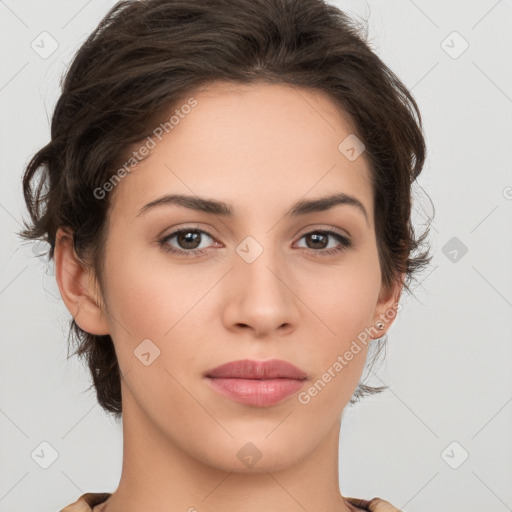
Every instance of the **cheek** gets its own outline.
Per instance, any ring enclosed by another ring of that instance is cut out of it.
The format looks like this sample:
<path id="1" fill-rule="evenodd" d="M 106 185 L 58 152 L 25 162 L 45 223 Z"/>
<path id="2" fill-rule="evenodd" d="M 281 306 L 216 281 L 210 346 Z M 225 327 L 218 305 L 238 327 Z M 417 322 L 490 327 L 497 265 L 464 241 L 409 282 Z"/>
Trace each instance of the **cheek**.
<path id="1" fill-rule="evenodd" d="M 162 339 L 187 313 L 191 311 L 208 289 L 210 279 L 206 276 L 199 276 L 190 265 L 171 265 L 161 250 L 155 247 L 148 251 L 145 247 L 136 248 L 129 241 L 119 238 L 113 238 L 107 255 L 106 264 L 108 271 L 106 278 L 106 285 L 109 291 L 108 302 L 113 313 L 119 316 L 119 323 L 126 324 L 126 329 L 135 337 L 152 337 Z M 113 325 L 118 329 L 120 325 Z"/>
<path id="2" fill-rule="evenodd" d="M 315 321 L 317 328 L 311 330 L 314 334 L 314 339 L 310 346 L 310 363 L 312 371 L 312 378 L 310 384 L 299 397 L 300 403 L 308 406 L 308 414 L 317 415 L 324 418 L 329 417 L 332 422 L 345 406 L 353 394 L 361 378 L 371 340 L 365 329 L 371 325 L 378 290 L 371 286 L 348 278 L 341 289 L 324 288 L 322 293 L 315 294 L 311 309 L 316 312 L 322 321 Z"/>
<path id="3" fill-rule="evenodd" d="M 170 330 L 169 338 L 172 334 L 172 327 L 183 314 L 183 297 L 181 292 L 173 292 L 175 281 L 167 283 L 156 269 L 149 268 L 146 261 L 129 243 L 113 235 L 110 239 L 105 262 L 105 274 L 106 302 L 108 309 L 110 330 L 121 369 L 123 373 L 137 369 L 141 364 L 141 360 L 136 359 L 138 353 L 151 352 L 150 358 L 158 357 L 152 365 L 165 353 L 164 346 L 165 334 Z"/>
<path id="4" fill-rule="evenodd" d="M 137 257 L 133 257 L 126 253 L 116 266 L 111 264 L 106 283 L 110 291 L 108 305 L 111 316 L 110 327 L 121 371 L 125 375 L 124 384 L 131 391 L 125 395 L 128 401 L 133 400 L 148 413 L 152 411 L 165 422 L 174 410 L 189 410 L 189 416 L 202 415 L 190 397 L 178 383 L 184 381 L 181 372 L 187 374 L 194 366 L 194 358 L 198 351 L 190 326 L 199 324 L 199 308 L 194 308 L 205 293 L 204 287 L 198 288 L 186 284 L 189 274 L 185 275 L 178 267 L 174 271 L 160 269 L 150 265 L 142 265 Z M 169 412 L 162 412 L 162 399 L 168 404 Z"/>
<path id="5" fill-rule="evenodd" d="M 315 277 L 303 281 L 301 294 L 311 311 L 320 321 L 320 325 L 326 341 L 332 340 L 334 345 L 343 344 L 350 340 L 371 324 L 380 291 L 380 270 L 377 258 L 366 257 L 355 255 L 338 267 L 328 267 L 317 273 Z"/>
<path id="6" fill-rule="evenodd" d="M 307 294 L 304 282 L 302 296 L 306 297 L 305 301 L 312 313 L 312 321 L 316 324 L 314 345 L 316 349 L 316 377 L 327 383 L 330 391 L 325 394 L 325 399 L 332 391 L 334 401 L 346 393 L 348 400 L 361 376 L 371 339 L 366 330 L 372 325 L 373 317 L 380 290 L 380 271 L 376 251 L 365 257 L 358 255 L 346 260 L 345 266 L 334 269 L 325 268 L 322 275 L 317 275 L 314 281 L 314 285 Z"/>
<path id="7" fill-rule="evenodd" d="M 147 392 L 151 388 L 151 396 L 170 393 L 177 401 L 182 394 L 177 383 L 168 374 L 179 376 L 197 366 L 197 354 L 202 353 L 211 337 L 208 332 L 212 325 L 204 319 L 212 317 L 211 310 L 216 306 L 213 289 L 224 273 L 223 269 L 199 270 L 193 265 L 188 264 L 178 265 L 169 263 L 165 256 L 153 257 L 138 252 L 128 245 L 122 251 L 120 243 L 107 256 L 106 266 L 109 270 L 105 284 L 108 289 L 107 305 L 111 314 L 110 328 L 121 370 L 130 373 L 132 382 L 139 382 Z M 144 367 L 137 356 L 146 352 L 159 355 L 149 367 Z M 140 382 L 137 376 L 149 369 Z M 131 387 L 133 394 L 136 389 Z"/>

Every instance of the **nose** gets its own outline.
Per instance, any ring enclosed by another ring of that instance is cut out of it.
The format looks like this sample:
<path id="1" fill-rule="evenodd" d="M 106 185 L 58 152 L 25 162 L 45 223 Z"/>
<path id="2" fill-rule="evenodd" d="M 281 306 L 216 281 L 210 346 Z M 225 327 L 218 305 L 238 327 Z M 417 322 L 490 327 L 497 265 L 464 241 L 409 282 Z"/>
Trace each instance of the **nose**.
<path id="1" fill-rule="evenodd" d="M 236 254 L 234 256 L 234 266 L 229 274 L 225 285 L 229 291 L 223 314 L 223 319 L 227 329 L 252 332 L 253 336 L 259 338 L 267 336 L 285 335 L 296 329 L 299 317 L 297 289 L 297 284 L 290 269 L 277 252 L 267 248 L 252 261 Z"/>

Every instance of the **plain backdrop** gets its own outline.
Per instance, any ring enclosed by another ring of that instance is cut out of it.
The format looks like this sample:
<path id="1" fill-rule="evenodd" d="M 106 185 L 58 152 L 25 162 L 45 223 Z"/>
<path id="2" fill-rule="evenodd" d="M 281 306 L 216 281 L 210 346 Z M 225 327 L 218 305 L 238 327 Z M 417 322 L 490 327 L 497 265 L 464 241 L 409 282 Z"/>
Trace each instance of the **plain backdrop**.
<path id="1" fill-rule="evenodd" d="M 340 485 L 343 495 L 365 498 L 382 497 L 407 512 L 512 510 L 512 164 L 512 0 L 387 0 L 335 2 L 350 15 L 368 20 L 370 45 L 411 90 L 422 112 L 429 156 L 415 191 L 414 219 L 419 228 L 433 210 L 426 194 L 432 199 L 436 213 L 430 239 L 434 260 L 410 295 L 403 295 L 403 308 L 389 333 L 387 354 L 372 383 L 385 382 L 391 389 L 344 410 L 340 444 Z M 0 512 L 54 512 L 86 492 L 114 491 L 119 480 L 122 460 L 122 427 L 98 407 L 87 371 L 76 358 L 66 360 L 67 331 L 70 317 L 62 302 L 51 270 L 37 254 L 37 246 L 22 244 L 16 234 L 25 211 L 21 190 L 21 174 L 30 157 L 49 140 L 49 123 L 59 92 L 59 81 L 75 51 L 115 2 L 105 0 L 73 1 L 0 0 L 0 147 L 0 339 Z"/>

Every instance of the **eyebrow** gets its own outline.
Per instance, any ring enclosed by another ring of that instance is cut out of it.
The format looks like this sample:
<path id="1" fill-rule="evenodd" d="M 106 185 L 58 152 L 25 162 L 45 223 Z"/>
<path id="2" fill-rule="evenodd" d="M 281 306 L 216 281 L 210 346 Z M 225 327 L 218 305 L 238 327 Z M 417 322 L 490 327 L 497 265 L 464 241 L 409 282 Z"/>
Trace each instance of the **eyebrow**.
<path id="1" fill-rule="evenodd" d="M 178 194 L 167 194 L 152 201 L 143 206 L 138 213 L 137 217 L 157 207 L 167 205 L 176 205 L 197 211 L 231 218 L 234 217 L 234 210 L 231 206 L 224 202 L 200 197 Z M 364 216 L 368 225 L 368 214 L 363 204 L 356 197 L 343 193 L 336 194 L 316 199 L 301 200 L 295 203 L 284 215 L 288 217 L 295 217 L 311 213 L 327 211 L 338 205 L 347 205 L 356 207 Z"/>

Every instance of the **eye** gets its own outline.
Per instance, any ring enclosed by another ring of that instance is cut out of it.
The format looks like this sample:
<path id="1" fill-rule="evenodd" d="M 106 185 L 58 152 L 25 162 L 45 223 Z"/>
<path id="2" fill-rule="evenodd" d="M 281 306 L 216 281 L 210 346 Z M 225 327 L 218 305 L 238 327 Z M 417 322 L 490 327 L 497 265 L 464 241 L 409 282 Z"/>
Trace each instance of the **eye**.
<path id="1" fill-rule="evenodd" d="M 338 253 L 351 247 L 352 243 L 350 239 L 333 230 L 327 229 L 323 230 L 312 231 L 303 235 L 301 239 L 305 238 L 312 241 L 313 249 L 313 254 L 323 256 Z M 327 248 L 329 245 L 328 240 L 329 238 L 337 240 L 338 244 Z"/>
<path id="2" fill-rule="evenodd" d="M 197 256 L 207 251 L 208 244 L 203 244 L 205 237 L 213 240 L 213 237 L 207 232 L 200 229 L 190 227 L 186 227 L 169 234 L 159 241 L 159 245 L 167 252 L 185 256 Z M 326 256 L 338 253 L 351 247 L 352 243 L 350 239 L 331 229 L 323 229 L 309 232 L 303 235 L 300 240 L 304 239 L 311 240 L 305 248 L 310 249 L 313 255 Z M 333 246 L 329 247 L 329 239 L 338 241 Z M 174 244 L 178 244 L 177 248 Z"/>
<path id="3" fill-rule="evenodd" d="M 183 228 L 172 233 L 159 241 L 160 245 L 165 251 L 186 256 L 194 256 L 205 252 L 204 246 L 200 247 L 205 234 L 208 238 L 213 239 L 213 237 L 205 231 L 194 228 Z M 180 247 L 177 248 L 169 244 L 174 238 Z"/>

